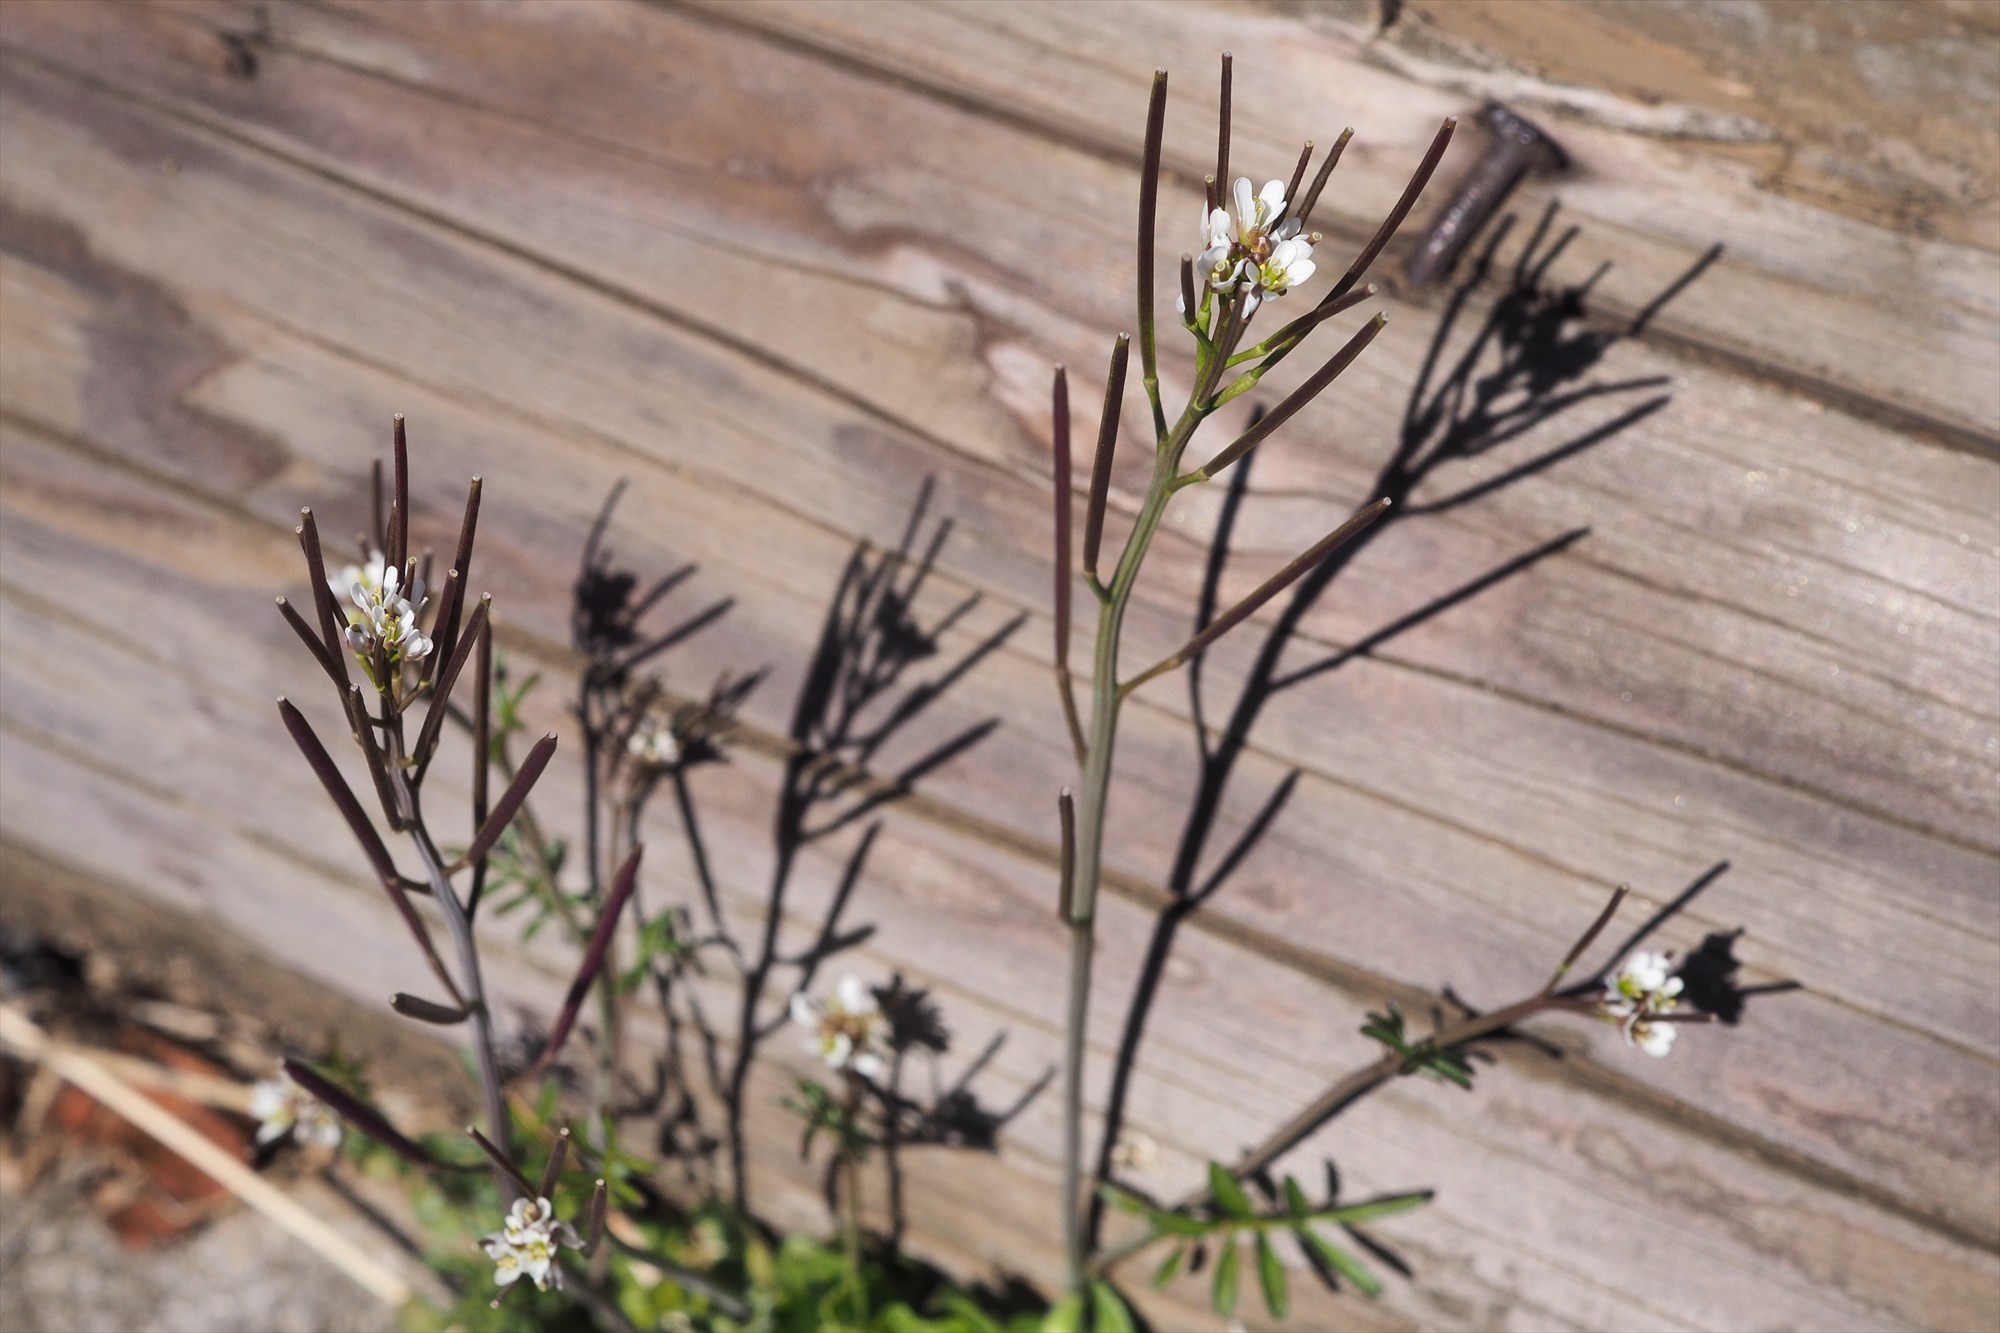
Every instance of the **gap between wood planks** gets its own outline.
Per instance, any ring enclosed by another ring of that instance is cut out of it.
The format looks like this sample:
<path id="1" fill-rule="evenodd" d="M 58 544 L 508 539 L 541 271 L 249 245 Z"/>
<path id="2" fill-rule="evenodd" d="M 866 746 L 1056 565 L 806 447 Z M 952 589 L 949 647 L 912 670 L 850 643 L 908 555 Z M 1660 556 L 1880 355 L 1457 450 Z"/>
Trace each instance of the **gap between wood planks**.
<path id="1" fill-rule="evenodd" d="M 894 413 L 802 365 L 734 337 L 730 331 L 516 243 L 302 157 L 181 104 L 149 96 L 10 46 L 0 46 L 0 58 L 16 61 L 109 98 L 141 108 L 366 199 L 379 206 L 526 265 L 663 324 L 695 332 L 877 422 L 883 423 L 978 471 L 1019 481 L 1015 474 Z M 1471 676 L 1381 651 L 1368 655 L 1384 665 L 1467 688 L 1475 688 L 1547 715 L 1572 720 L 1805 796 L 1834 809 L 1849 811 L 1959 850 L 1990 857 L 1993 850 L 1960 833 L 1817 786 L 1792 774 L 1767 770 L 1716 751 Z M 399 367 L 376 361 L 296 327 L 278 324 L 294 337 L 382 374 L 409 379 Z M 374 70 L 334 60 L 313 50 L 286 46 L 287 52 L 402 86 L 400 81 Z M 515 402 L 487 397 L 478 400 L 491 410 L 534 424 L 551 426 Z M 1319 773 L 1325 780 L 1430 818 L 1442 818 L 1435 812 L 1352 786 L 1335 774 Z M 621 441 L 599 435 L 594 438 L 649 468 L 672 468 L 660 459 L 634 451 Z M 829 532 L 840 532 L 815 515 L 760 494 L 756 498 Z M 1590 566 L 1659 592 L 1658 586 L 1595 561 Z M 1302 630 L 1298 640 L 1338 651 L 1343 645 Z M 1665 589 L 1695 604 L 1704 599 L 1686 590 Z M 1529 850 L 1502 843 L 1530 860 L 1545 860 Z M 423 85 L 408 85 L 425 96 L 439 95 Z M 1484 840 L 1500 842 L 1489 833 L 1467 829 Z M 465 393 L 445 391 L 448 398 L 464 399 Z M 1787 687 L 1804 688 L 1800 681 L 1785 679 Z M 1141 695 L 1134 702 L 1156 708 Z M 482 106 L 486 114 L 508 114 Z"/>
<path id="2" fill-rule="evenodd" d="M 1798 1178 L 1829 1187 L 1958 1242 L 1976 1246 L 1985 1244 L 1977 1230 L 1929 1212 L 1881 1185 L 1857 1177 L 1724 1118 L 1633 1081 L 1587 1059 L 1575 1059 L 1569 1071 L 1544 1070 L 1531 1063 L 1513 1062 L 1530 1077 L 1578 1086 L 1652 1118 L 1668 1120 Z M 1312 952 L 1285 939 L 1207 912 L 1194 914 L 1193 928 L 1346 992 L 1384 996 L 1419 1005 L 1434 999 L 1428 992 Z M 180 495 L 246 533 L 256 533 L 283 544 L 282 528 L 229 502 L 211 496 L 9 412 L 0 413 L 10 424 L 98 467 L 121 472 Z M 1048 869 L 1053 866 L 1054 848 L 917 793 L 898 803 L 948 832 Z M 178 794 L 158 789 L 62 741 L 25 730 L 10 721 L 4 729 L 33 739 L 110 782 L 129 786 L 174 805 L 186 805 Z M 6 593 L 95 637 L 104 637 L 163 671 L 185 677 L 181 668 L 158 658 L 145 646 L 124 641 L 11 583 Z M 508 645 L 558 669 L 573 671 L 578 658 L 568 647 L 514 627 L 502 632 Z M 250 838 L 252 842 L 307 871 L 352 884 L 352 877 L 276 838 Z M 1107 876 L 1115 893 L 1151 912 L 1169 902 L 1166 892 L 1132 875 Z M 789 740 L 739 723 L 743 747 L 765 758 L 780 762 L 795 750 Z M 1990 1062 L 1984 1054 L 1873 1013 L 1867 1017 Z M 890 786 L 864 773 L 862 778 L 877 788 Z M 1825 996 L 1838 1007 L 1852 1009 L 1836 996 Z"/>

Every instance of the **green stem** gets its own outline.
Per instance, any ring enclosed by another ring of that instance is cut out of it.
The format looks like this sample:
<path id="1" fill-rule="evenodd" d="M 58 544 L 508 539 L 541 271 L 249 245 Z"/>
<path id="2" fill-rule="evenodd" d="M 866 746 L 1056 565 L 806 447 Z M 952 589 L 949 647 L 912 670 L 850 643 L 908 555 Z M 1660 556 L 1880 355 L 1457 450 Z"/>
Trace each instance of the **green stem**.
<path id="1" fill-rule="evenodd" d="M 1146 498 L 1101 601 L 1095 649 L 1092 710 L 1084 766 L 1077 803 L 1077 832 L 1069 923 L 1072 934 L 1064 1065 L 1063 1225 L 1069 1292 L 1084 1295 L 1089 1267 L 1083 1219 L 1083 1121 L 1082 1088 L 1096 900 L 1101 874 L 1102 849 L 1118 717 L 1123 698 L 1117 678 L 1118 649 L 1124 617 L 1142 564 L 1174 490 L 1179 460 L 1203 415 L 1192 406 L 1202 398 L 1213 373 L 1204 374 L 1179 422 L 1161 438 Z"/>
<path id="2" fill-rule="evenodd" d="M 1230 1177 L 1239 1181 L 1264 1170 L 1345 1105 L 1391 1079 L 1416 1070 L 1409 1057 L 1392 1052 L 1330 1085 L 1320 1096 L 1278 1128 L 1229 1168 Z M 1552 993 L 1553 981 L 1550 987 L 1505 1008 L 1468 1018 L 1438 1030 L 1415 1046 L 1414 1051 L 1455 1049 L 1547 1010 L 1570 1007 Z M 1164 1237 L 1164 1233 L 1152 1232 L 1107 1251 L 1092 1266 L 1097 1273 L 1108 1272 L 1113 1266 Z M 1199 1208 L 1212 1200 L 1211 1192 L 1204 1186 L 1174 1205 L 1170 1211 L 1181 1212 Z"/>

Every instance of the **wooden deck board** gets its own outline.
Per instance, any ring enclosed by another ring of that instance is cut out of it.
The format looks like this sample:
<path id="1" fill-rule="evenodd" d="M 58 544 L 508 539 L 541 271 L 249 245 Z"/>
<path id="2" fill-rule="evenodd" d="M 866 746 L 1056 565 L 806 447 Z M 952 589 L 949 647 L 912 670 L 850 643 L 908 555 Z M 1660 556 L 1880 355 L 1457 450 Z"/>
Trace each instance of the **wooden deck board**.
<path id="1" fill-rule="evenodd" d="M 1031 622 L 935 707 L 936 736 L 993 716 L 1006 723 L 973 757 L 936 774 L 898 825 L 877 893 L 899 924 L 871 959 L 948 978 L 970 1024 L 1020 1030 L 1005 1071 L 1019 1085 L 1053 1050 L 1054 932 L 1036 912 L 1064 746 L 1047 705 L 1045 364 L 1093 365 L 1122 312 L 1131 169 L 1104 105 L 1056 135 L 1043 105 L 1060 60 L 1012 94 L 941 97 L 904 37 L 829 61 L 826 11 L 752 10 L 787 39 L 673 11 L 600 5 L 503 11 L 445 36 L 436 11 L 279 9 L 255 81 L 221 73 L 215 31 L 248 11 L 208 4 L 130 11 L 67 4 L 7 11 L 0 178 L 6 500 L 0 603 L 9 644 L 45 636 L 79 672 L 7 669 L 8 836 L 60 857 L 58 798 L 125 832 L 87 868 L 278 938 L 296 903 L 248 900 L 223 871 L 342 879 L 356 904 L 327 927 L 357 945 L 380 923 L 344 865 L 344 834 L 277 750 L 245 767 L 224 721 L 279 688 L 308 688 L 267 594 L 297 587 L 281 533 L 302 498 L 341 532 L 388 410 L 412 414 L 420 523 L 443 538 L 466 470 L 490 478 L 481 580 L 499 591 L 510 643 L 560 676 L 570 557 L 613 477 L 632 476 L 616 544 L 643 567 L 701 560 L 702 585 L 740 605 L 672 663 L 691 691 L 724 667 L 773 666 L 747 721 L 775 739 L 836 567 L 855 538 L 899 531 L 924 474 L 955 523 L 933 591 L 987 599 L 946 650 L 959 652 L 1021 610 Z M 1504 1159 L 1413 1233 L 1426 1279 L 1375 1314 L 1428 1326 L 1656 1323 L 1973 1324 L 1997 1292 L 1982 1245 L 2000 1240 L 1995 885 L 1996 470 L 1924 392 L 1974 403 L 1979 361 L 1935 326 L 1912 335 L 1932 376 L 1901 397 L 1862 375 L 1845 399 L 1751 338 L 1728 301 L 1689 305 L 1670 335 L 1613 348 L 1606 378 L 1667 377 L 1672 402 L 1607 445 L 1467 507 L 1398 524 L 1305 620 L 1294 659 L 1334 650 L 1521 551 L 1587 523 L 1592 535 L 1491 592 L 1270 704 L 1215 844 L 1294 766 L 1303 776 L 1274 832 L 1184 943 L 1187 992 L 1144 1059 L 1135 1116 L 1181 1163 L 1228 1150 L 1277 1116 L 1297 1080 L 1275 1053 L 1351 1054 L 1358 1008 L 1448 980 L 1491 1001 L 1530 980 L 1611 881 L 1662 900 L 1718 859 L 1734 866 L 1672 929 L 1676 943 L 1742 924 L 1754 979 L 1798 978 L 1806 993 L 1759 1002 L 1741 1031 L 1694 1033 L 1658 1065 L 1583 1033 L 1554 1071 L 1508 1061 L 1484 1090 L 1507 1134 L 1489 1141 L 1452 1104 L 1389 1096 L 1328 1147 L 1359 1170 Z M 1322 415 L 1260 462 L 1229 585 L 1243 586 L 1365 493 L 1438 310 L 1386 298 L 1393 325 Z M 1167 866 L 1159 836 L 1184 814 L 1190 761 L 1185 694 L 1166 686 L 1145 694 L 1122 744 L 1112 959 L 1126 958 Z M 1689 255 L 1616 210 L 1679 170 L 1709 199 L 1719 171 L 1597 129 L 1598 177 L 1560 191 L 1615 262 L 1613 311 Z M 1818 271 L 1795 199 L 1725 275 L 1791 318 L 1862 318 L 1902 297 L 1864 282 L 1801 295 L 1872 233 L 1832 220 Z M 1597 1280 L 1586 1242 L 1618 1224 L 1587 1200 L 1633 1190 L 1638 1167 L 1691 1183 L 1663 1205 L 1688 1231 L 1664 1272 L 1749 1265 L 1696 1300 L 1665 1278 Z M 1163 541 L 1134 620 L 1135 657 L 1182 634 L 1215 504 L 1197 495 Z M 1016 1190 L 1007 1244 L 1052 1262 L 1036 1226 L 1054 1126 L 1040 1108 L 982 1188 Z M 1439 94 L 1381 86 L 1363 99 L 1391 147 L 1353 157 L 1353 222 L 1394 173 L 1396 140 Z M 229 659 L 191 737 L 134 734 L 184 697 L 146 682 L 147 661 L 196 677 L 219 650 Z M 1911 261 L 1936 265 L 1964 327 L 1990 335 L 1971 249 L 1938 241 Z M 941 1251 L 992 1259 L 995 1243 L 958 1232 L 942 1194 L 923 1216 Z M 937 948 L 998 919 L 1008 948 L 940 969 Z M 1838 1264 L 1861 1242 L 1934 1275 L 1901 1287 L 1886 1267 Z M 1127 11 L 1198 43 L 1209 10 Z M 276 860 L 259 827 L 299 828 L 313 864 Z M 1029 48 L 1060 35 L 1002 15 L 976 18 Z M 716 241 L 735 228 L 771 256 L 761 277 Z M 1207 666 L 1225 698 L 1249 651 L 1234 644 Z M 759 822 L 738 814 L 725 844 L 754 866 Z M 1224 1104 L 1188 1094 L 1218 1076 L 1258 1091 Z M 1504 1213 L 1521 1198 L 1565 1201 L 1527 1228 Z M 28 776 L 60 768 L 46 798 L 16 803 Z M 188 800 L 220 814 L 195 832 L 174 824 Z M 1089 17 L 1065 40 L 1079 52 L 1109 40 Z M 1026 1010 L 1002 992 L 1048 968 Z"/>
<path id="2" fill-rule="evenodd" d="M 1484 1114 L 1467 1116 L 1452 1090 L 1422 1085 L 1390 1092 L 1313 1145 L 1338 1157 L 1356 1193 L 1402 1185 L 1401 1175 L 1463 1160 L 1460 1181 L 1422 1222 L 1393 1236 L 1427 1270 L 1458 1275 L 1392 1303 L 1427 1325 L 1452 1324 L 1454 1307 L 1479 1311 L 1478 1326 L 1603 1325 L 1636 1320 L 1712 1327 L 1740 1307 L 1824 1327 L 1868 1327 L 1885 1321 L 1951 1326 L 1992 1262 L 1901 1221 L 1837 1203 L 1795 1176 L 1714 1147 L 1673 1120 L 1581 1093 L 1534 1056 L 1493 1075 Z M 348 837 L 333 819 L 318 819 L 286 840 L 309 864 L 273 864 L 254 827 L 235 827 L 256 789 L 305 785 L 277 752 L 223 773 L 170 736 L 137 767 L 153 777 L 149 787 L 75 771 L 76 736 L 59 739 L 73 718 L 92 723 L 91 692 L 39 684 L 13 671 L 7 696 L 35 704 L 33 723 L 7 722 L 25 769 L 49 775 L 11 808 L 19 828 L 64 809 L 100 872 L 140 881 L 160 873 L 158 833 L 199 812 L 176 865 L 209 911 L 244 919 L 279 952 L 310 956 L 352 989 L 390 986 L 398 964 L 376 945 L 390 921 L 375 889 L 338 870 Z M 936 988 L 967 1050 L 1004 1028 L 1010 1040 L 985 1089 L 1003 1104 L 1048 1065 L 1060 1025 L 1054 985 L 1023 981 L 1056 955 L 1057 932 L 1043 909 L 1044 869 L 1019 858 L 959 860 L 964 844 L 923 820 L 898 820 L 880 846 L 882 886 L 868 905 L 881 929 L 865 953 Z M 1134 1124 L 1164 1144 L 1170 1169 L 1256 1131 L 1256 1110 L 1297 1080 L 1274 1056 L 1288 1050 L 1298 1066 L 1339 1068 L 1364 1053 L 1352 1030 L 1329 1031 L 1323 1014 L 1353 1008 L 1356 997 L 1308 982 L 1259 975 L 1253 957 L 1222 940 L 1191 939 L 1159 1013 L 1159 1072 L 1141 1078 Z M 8 627 L 116 677 L 146 676 L 153 690 L 123 699 L 122 730 L 135 734 L 163 713 L 199 730 L 209 711 L 246 712 L 259 702 L 255 685 L 167 668 L 150 643 L 130 662 L 101 634 L 81 646 L 65 641 L 76 630 L 10 600 Z M 771 776 L 749 755 L 700 782 L 708 830 L 739 853 L 723 883 L 733 909 L 754 913 L 770 850 L 763 842 Z M 1675 1178 L 1691 1210 L 1656 1251 L 1642 1285 L 1582 1281 L 1600 1237 L 1642 1201 L 1655 1177 Z M 1106 910 L 1106 955 L 1099 1013 L 1115 1013 L 1144 924 L 1141 913 L 1119 902 Z M 817 852 L 801 870 L 792 910 L 808 921 L 838 874 L 834 853 Z M 343 913 L 317 911 L 310 936 L 297 929 L 297 898 L 259 892 L 276 873 L 315 881 L 309 901 L 347 903 Z M 1046 1100 L 1016 1125 L 1008 1152 L 1045 1158 L 1058 1130 Z M 553 996 L 564 960 L 543 946 L 541 980 L 512 975 L 513 993 Z M 1511 1216 L 1522 1189 L 1551 1202 L 1534 1220 Z M 1676 1302 L 1674 1294 L 1697 1273 L 1705 1278 L 1708 1304 Z M 1852 1267 L 1848 1245 L 1865 1230 L 1873 1263 Z M 1536 1273 L 1518 1293 L 1492 1276 L 1510 1270 Z M 1915 1268 L 1936 1279 L 1916 1288 L 1890 1277 Z M 572 791 L 553 790 L 542 808 L 560 813 Z M 1825 1216 L 1801 1238 L 1802 1209 Z M 939 940 L 979 941 L 941 956 Z"/>

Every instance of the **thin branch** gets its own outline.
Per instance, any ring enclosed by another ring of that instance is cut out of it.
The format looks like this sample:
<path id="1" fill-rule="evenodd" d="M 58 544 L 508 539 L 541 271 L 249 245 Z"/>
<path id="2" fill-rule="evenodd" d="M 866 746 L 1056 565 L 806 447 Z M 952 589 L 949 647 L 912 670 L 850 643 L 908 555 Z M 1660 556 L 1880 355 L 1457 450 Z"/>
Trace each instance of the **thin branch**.
<path id="1" fill-rule="evenodd" d="M 1111 357 L 1099 430 L 1093 461 L 1086 512 L 1082 559 L 1084 572 L 1095 583 L 1098 579 L 1097 565 L 1107 504 L 1111 470 L 1116 444 L 1129 356 L 1129 336 L 1122 333 L 1117 336 Z"/>
<path id="2" fill-rule="evenodd" d="M 1326 388 L 1355 360 L 1386 324 L 1386 318 L 1380 314 L 1361 328 L 1317 371 L 1261 419 L 1201 468 L 1187 476 L 1190 481 L 1205 481 L 1217 475 L 1261 442 Z"/>
<path id="3" fill-rule="evenodd" d="M 1324 299 L 1330 300 L 1346 293 L 1367 270 L 1401 225 L 1435 171 L 1455 131 L 1456 118 L 1446 117 L 1426 153 L 1398 201 L 1369 242 Z"/>
<path id="4" fill-rule="evenodd" d="M 1158 433 L 1165 434 L 1159 395 L 1154 312 L 1154 275 L 1156 218 L 1168 76 L 1165 67 L 1155 71 L 1149 106 L 1141 181 L 1137 259 L 1138 294 L 1137 319 L 1143 374 Z"/>
<path id="5" fill-rule="evenodd" d="M 490 595 L 483 595 L 449 663 L 436 679 L 428 711 L 411 756 L 420 773 L 426 770 L 442 731 L 443 722 L 447 714 L 450 695 L 457 679 L 488 623 L 491 601 Z M 455 581 L 458 575 L 453 571 L 452 577 Z"/>
<path id="6" fill-rule="evenodd" d="M 1392 502 L 1385 497 L 1355 514 L 1197 634 L 1182 648 L 1132 679 L 1121 687 L 1122 692 L 1129 693 L 1148 680 L 1184 664 L 1323 560 L 1335 550 L 1354 538 L 1390 508 Z"/>
<path id="7" fill-rule="evenodd" d="M 497 842 L 525 799 L 556 749 L 557 736 L 549 732 L 535 744 L 518 769 L 514 778 L 479 830 L 459 864 L 469 864 L 485 856 Z"/>
<path id="8" fill-rule="evenodd" d="M 1052 395 L 1054 559 L 1054 657 L 1060 701 L 1074 750 L 1080 764 L 1085 747 L 1070 668 L 1071 594 L 1075 576 L 1071 561 L 1072 471 L 1069 400 L 1065 367 L 1058 365 L 1054 372 Z"/>
<path id="9" fill-rule="evenodd" d="M 278 702 L 284 724 L 329 796 L 360 842 L 379 879 L 437 976 L 453 998 L 461 1003 L 465 1000 L 434 947 L 427 928 L 409 900 L 389 852 L 306 719 L 293 704 L 281 697 Z"/>
<path id="10" fill-rule="evenodd" d="M 553 1061 L 573 1028 L 582 1003 L 608 954 L 620 915 L 636 884 L 638 868 L 643 851 L 643 844 L 636 844 L 618 871 L 576 975 L 537 1066 L 543 1069 Z"/>
<path id="11" fill-rule="evenodd" d="M 408 556 L 409 485 L 407 445 L 404 416 L 399 413 L 393 416 L 393 499 L 390 512 L 390 544 L 387 567 L 397 570 L 399 579 L 404 577 L 404 566 Z"/>
<path id="12" fill-rule="evenodd" d="M 1316 175 L 1307 195 L 1298 205 L 1296 214 L 1302 226 L 1308 221 L 1312 210 L 1354 133 L 1350 127 L 1343 130 L 1336 140 Z"/>

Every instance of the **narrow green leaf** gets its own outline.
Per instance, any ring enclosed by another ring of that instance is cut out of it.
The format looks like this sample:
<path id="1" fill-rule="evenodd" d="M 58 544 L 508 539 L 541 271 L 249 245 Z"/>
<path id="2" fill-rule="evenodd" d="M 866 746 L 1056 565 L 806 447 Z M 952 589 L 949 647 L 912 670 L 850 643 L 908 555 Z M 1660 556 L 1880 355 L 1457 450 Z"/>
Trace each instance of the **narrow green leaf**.
<path id="1" fill-rule="evenodd" d="M 1147 1217 L 1154 1211 L 1135 1195 L 1110 1185 L 1100 1187 L 1099 1193 L 1106 1201 L 1119 1210 L 1136 1216 Z"/>
<path id="2" fill-rule="evenodd" d="M 1176 1277 L 1187 1253 L 1185 1245 L 1177 1243 L 1152 1277 L 1152 1285 L 1157 1289 L 1164 1288 Z"/>
<path id="3" fill-rule="evenodd" d="M 1472 1086 L 1471 1072 L 1463 1066 L 1440 1058 L 1431 1062 L 1429 1068 L 1440 1077 L 1466 1090 L 1470 1090 Z"/>
<path id="4" fill-rule="evenodd" d="M 1218 1223 L 1164 1210 L 1148 1210 L 1147 1215 L 1155 1229 L 1168 1235 L 1197 1238 L 1209 1235 L 1217 1229 Z"/>
<path id="5" fill-rule="evenodd" d="M 1294 1217 L 1303 1218 L 1311 1211 L 1307 1197 L 1295 1178 L 1288 1175 L 1283 1179 L 1283 1189 L 1289 1213 Z"/>
<path id="6" fill-rule="evenodd" d="M 1312 1215 L 1312 1221 L 1345 1224 L 1354 1224 L 1409 1211 L 1430 1201 L 1434 1193 L 1428 1189 L 1390 1196 L 1324 1210 Z"/>
<path id="7" fill-rule="evenodd" d="M 1233 1235 L 1223 1239 L 1213 1282 L 1212 1305 L 1217 1315 L 1227 1318 L 1233 1313 L 1238 1299 L 1239 1275 L 1239 1250 Z"/>
<path id="8" fill-rule="evenodd" d="M 1041 1325 L 1041 1333 L 1081 1333 L 1083 1313 L 1082 1296 L 1073 1292 L 1058 1301 L 1050 1308 Z"/>
<path id="9" fill-rule="evenodd" d="M 1302 1227 L 1296 1233 L 1304 1244 L 1325 1264 L 1369 1297 L 1380 1296 L 1382 1285 L 1365 1266 L 1345 1251 L 1311 1230 Z"/>
<path id="10" fill-rule="evenodd" d="M 1265 1231 L 1259 1230 L 1255 1235 L 1260 1283 L 1267 1308 L 1274 1317 L 1283 1319 L 1288 1311 L 1288 1287 L 1285 1271 Z"/>
<path id="11" fill-rule="evenodd" d="M 1136 1333 L 1136 1323 L 1129 1308 L 1123 1299 L 1108 1282 L 1097 1280 L 1092 1283 L 1091 1290 L 1094 1333 Z"/>
<path id="12" fill-rule="evenodd" d="M 1221 1210 L 1233 1217 L 1252 1217 L 1252 1207 L 1243 1190 L 1226 1168 L 1220 1163 L 1210 1161 L 1208 1169 L 1210 1191 Z"/>

